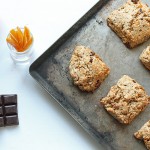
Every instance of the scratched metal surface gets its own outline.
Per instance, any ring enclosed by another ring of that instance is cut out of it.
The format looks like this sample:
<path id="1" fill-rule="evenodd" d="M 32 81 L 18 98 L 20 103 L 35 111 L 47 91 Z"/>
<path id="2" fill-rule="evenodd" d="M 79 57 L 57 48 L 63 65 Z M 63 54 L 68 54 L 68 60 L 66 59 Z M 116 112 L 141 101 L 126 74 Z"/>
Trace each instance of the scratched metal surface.
<path id="1" fill-rule="evenodd" d="M 150 95 L 150 81 L 149 83 L 150 76 L 150 72 L 141 64 L 139 60 L 139 56 L 142 51 L 146 46 L 150 44 L 150 40 L 134 49 L 131 50 L 125 47 L 124 45 L 114 32 L 107 26 L 106 19 L 109 13 L 123 4 L 127 0 L 102 0 L 95 6 L 69 30 L 51 47 L 40 57 L 32 64 L 30 68 L 30 72 L 33 77 L 39 84 L 43 86 L 46 91 L 65 109 L 69 112 L 73 118 L 79 122 L 88 133 L 94 137 L 100 143 L 104 150 L 144 150 L 145 148 L 143 142 L 137 140 L 133 137 L 133 133 L 139 129 L 146 121 L 150 119 L 150 107 L 148 106 L 145 111 L 140 114 L 130 125 L 122 125 L 106 112 L 103 107 L 99 104 L 99 100 L 107 94 L 111 86 L 115 84 L 122 75 L 126 74 L 132 77 L 139 83 L 144 86 L 148 94 Z M 93 93 L 86 93 L 81 91 L 75 86 L 74 86 L 69 74 L 68 69 L 69 61 L 71 57 L 73 50 L 76 45 L 84 45 L 91 48 L 94 51 L 101 56 L 105 63 L 109 66 L 111 70 L 110 74 L 97 90 Z M 150 5 L 150 0 L 145 0 L 143 1 Z M 102 7 L 101 5 L 106 2 L 108 3 Z M 88 17 L 93 16 L 90 18 Z"/>

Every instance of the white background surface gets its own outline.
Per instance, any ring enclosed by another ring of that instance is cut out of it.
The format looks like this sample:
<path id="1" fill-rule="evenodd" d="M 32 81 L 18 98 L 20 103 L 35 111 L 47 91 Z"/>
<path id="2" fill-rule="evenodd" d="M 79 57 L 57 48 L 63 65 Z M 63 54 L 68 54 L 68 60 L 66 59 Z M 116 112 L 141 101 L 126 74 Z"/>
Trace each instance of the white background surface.
<path id="1" fill-rule="evenodd" d="M 18 26 L 22 26 L 27 25 L 30 29 L 34 37 L 34 57 L 32 61 L 39 57 L 48 47 L 52 44 L 85 13 L 99 0 L 28 0 L 4 0 L 0 6 L 0 94 L 18 94 L 18 103 L 19 119 L 20 125 L 10 127 L 0 128 L 0 150 L 70 150 L 99 150 L 101 146 L 87 134 L 70 115 L 61 108 L 35 81 L 29 74 L 29 68 L 30 64 L 22 65 L 16 65 L 11 59 L 9 55 L 9 50 L 6 43 L 6 37 L 9 32 L 9 30 Z"/>

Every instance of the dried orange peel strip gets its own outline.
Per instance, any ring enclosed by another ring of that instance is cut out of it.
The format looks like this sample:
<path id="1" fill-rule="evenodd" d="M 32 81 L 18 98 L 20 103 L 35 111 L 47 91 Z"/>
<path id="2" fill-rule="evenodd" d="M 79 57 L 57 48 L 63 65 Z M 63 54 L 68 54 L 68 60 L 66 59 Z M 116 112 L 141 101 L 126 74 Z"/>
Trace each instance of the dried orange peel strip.
<path id="1" fill-rule="evenodd" d="M 16 44 L 12 38 L 8 37 L 7 37 L 6 41 L 11 45 L 18 51 L 21 51 L 21 49 L 18 44 Z"/>
<path id="2" fill-rule="evenodd" d="M 31 37 L 30 31 L 25 25 L 24 30 L 24 37 L 25 35 L 28 41 L 29 41 Z"/>
<path id="3" fill-rule="evenodd" d="M 7 42 L 15 48 L 18 52 L 22 52 L 26 50 L 30 47 L 33 42 L 33 38 L 31 34 L 29 29 L 25 26 L 24 29 L 23 33 L 22 30 L 18 27 L 15 29 L 10 30 L 10 34 L 9 35 L 6 39 Z"/>
<path id="4" fill-rule="evenodd" d="M 23 41 L 23 34 L 20 28 L 18 26 L 17 29 L 17 39 L 20 46 L 21 47 L 22 47 Z"/>
<path id="5" fill-rule="evenodd" d="M 10 31 L 10 36 L 17 44 L 18 42 L 18 41 L 16 37 L 17 37 L 17 34 L 15 30 L 13 29 L 11 30 Z"/>
<path id="6" fill-rule="evenodd" d="M 33 37 L 32 36 L 23 48 L 26 49 L 28 49 L 29 48 L 33 41 Z"/>

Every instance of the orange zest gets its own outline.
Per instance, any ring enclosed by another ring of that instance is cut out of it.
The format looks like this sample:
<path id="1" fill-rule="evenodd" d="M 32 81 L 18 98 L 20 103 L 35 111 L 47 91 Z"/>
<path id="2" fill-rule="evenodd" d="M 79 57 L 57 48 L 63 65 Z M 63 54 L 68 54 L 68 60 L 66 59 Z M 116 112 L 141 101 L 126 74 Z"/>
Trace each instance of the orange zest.
<path id="1" fill-rule="evenodd" d="M 33 41 L 33 36 L 31 34 L 29 29 L 25 26 L 23 31 L 18 27 L 15 29 L 10 30 L 10 32 L 7 38 L 6 37 L 6 41 L 16 49 L 16 51 L 21 52 L 25 51 L 26 50 L 32 45 Z"/>

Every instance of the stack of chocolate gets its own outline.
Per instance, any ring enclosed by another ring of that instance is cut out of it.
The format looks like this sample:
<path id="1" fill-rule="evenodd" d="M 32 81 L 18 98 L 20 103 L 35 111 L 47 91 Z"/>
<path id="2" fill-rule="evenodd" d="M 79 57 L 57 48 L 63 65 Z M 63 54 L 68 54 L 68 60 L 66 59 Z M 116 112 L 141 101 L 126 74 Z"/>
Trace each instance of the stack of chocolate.
<path id="1" fill-rule="evenodd" d="M 19 123 L 18 118 L 17 103 L 17 95 L 15 94 L 11 95 L 0 95 L 0 127 L 8 126 L 13 125 L 18 125 Z"/>

